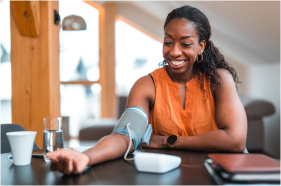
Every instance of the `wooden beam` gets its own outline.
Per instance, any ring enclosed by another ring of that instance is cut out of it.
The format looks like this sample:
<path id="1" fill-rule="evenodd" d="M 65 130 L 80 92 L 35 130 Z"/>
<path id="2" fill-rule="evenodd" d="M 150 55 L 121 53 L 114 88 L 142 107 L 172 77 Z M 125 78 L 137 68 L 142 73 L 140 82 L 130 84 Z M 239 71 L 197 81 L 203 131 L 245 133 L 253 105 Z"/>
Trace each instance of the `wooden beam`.
<path id="1" fill-rule="evenodd" d="M 34 37 L 38 37 L 40 33 L 40 10 L 39 5 L 40 7 L 40 2 L 38 1 L 11 1 L 10 3 L 12 12 L 16 22 L 18 28 L 21 35 L 23 36 Z"/>
<path id="2" fill-rule="evenodd" d="M 12 122 L 22 125 L 26 130 L 33 131 L 37 131 L 37 135 L 35 141 L 38 146 L 42 148 L 43 136 L 43 117 L 60 117 L 60 90 L 59 67 L 59 32 L 60 26 L 54 24 L 54 10 L 58 10 L 58 1 L 40 1 L 36 12 L 40 12 L 40 26 L 41 34 L 36 38 L 22 36 L 17 28 L 16 18 L 12 12 L 11 15 L 11 57 L 12 79 Z M 19 3 L 21 1 L 10 2 L 14 4 Z"/>
<path id="3" fill-rule="evenodd" d="M 101 117 L 116 118 L 115 110 L 116 106 L 115 81 L 115 22 L 116 18 L 117 6 L 115 2 L 105 2 L 104 5 L 104 11 L 100 10 L 99 13 L 99 39 L 100 59 L 99 63 L 100 71 L 100 81 L 102 89 L 101 92 Z"/>

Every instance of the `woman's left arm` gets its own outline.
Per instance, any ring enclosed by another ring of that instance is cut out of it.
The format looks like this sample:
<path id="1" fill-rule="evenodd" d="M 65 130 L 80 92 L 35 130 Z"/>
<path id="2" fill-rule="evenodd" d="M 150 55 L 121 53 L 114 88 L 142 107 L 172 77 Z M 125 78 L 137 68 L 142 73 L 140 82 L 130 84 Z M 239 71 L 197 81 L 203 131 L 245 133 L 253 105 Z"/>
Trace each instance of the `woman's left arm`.
<path id="1" fill-rule="evenodd" d="M 180 149 L 200 150 L 205 151 L 222 151 L 239 152 L 243 152 L 245 148 L 246 144 L 247 128 L 247 119 L 245 111 L 243 106 L 238 96 L 233 78 L 229 72 L 225 70 L 219 69 L 218 72 L 221 78 L 220 81 L 222 86 L 219 86 L 214 89 L 215 99 L 216 119 L 218 130 L 207 132 L 199 135 L 193 136 L 179 136 L 175 148 Z M 152 148 L 168 148 L 167 141 L 168 136 L 151 135 L 150 146 L 142 145 L 143 147 Z"/>

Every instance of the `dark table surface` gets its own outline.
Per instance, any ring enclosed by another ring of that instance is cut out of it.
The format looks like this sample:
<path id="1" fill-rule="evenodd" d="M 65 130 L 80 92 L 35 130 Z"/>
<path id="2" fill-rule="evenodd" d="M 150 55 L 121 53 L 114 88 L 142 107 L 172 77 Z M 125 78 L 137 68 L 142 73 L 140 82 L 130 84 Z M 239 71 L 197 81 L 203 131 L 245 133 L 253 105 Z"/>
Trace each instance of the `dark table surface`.
<path id="1" fill-rule="evenodd" d="M 207 159 L 208 152 L 189 151 L 168 149 L 169 150 L 153 149 L 139 149 L 139 151 L 143 151 L 175 155 L 181 157 L 182 159 L 181 165 L 176 169 L 166 173 L 162 174 L 148 173 L 138 172 L 134 166 L 124 161 L 122 158 L 92 166 L 87 168 L 82 174 L 66 176 L 61 173 L 56 171 L 54 172 L 50 171 L 50 164 L 46 164 L 43 158 L 32 158 L 31 164 L 26 166 L 15 166 L 8 160 L 7 155 L 9 154 L 1 154 L 1 185 L 62 185 L 66 184 L 73 185 L 87 185 L 91 184 L 104 185 L 206 185 L 215 184 L 210 176 L 204 166 L 204 160 Z"/>

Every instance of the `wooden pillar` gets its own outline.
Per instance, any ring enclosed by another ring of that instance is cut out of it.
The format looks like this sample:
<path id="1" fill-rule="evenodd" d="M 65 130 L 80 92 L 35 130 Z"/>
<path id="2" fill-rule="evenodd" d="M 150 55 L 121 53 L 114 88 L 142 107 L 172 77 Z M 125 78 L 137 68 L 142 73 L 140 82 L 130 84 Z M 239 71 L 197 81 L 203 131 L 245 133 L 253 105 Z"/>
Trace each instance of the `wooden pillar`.
<path id="1" fill-rule="evenodd" d="M 100 12 L 99 17 L 99 31 L 100 59 L 99 63 L 100 69 L 100 82 L 102 87 L 101 94 L 101 117 L 115 118 L 116 116 L 115 112 L 116 108 L 115 79 L 115 29 L 116 7 L 117 7 L 115 2 L 105 2 L 104 5 L 104 9 L 99 11 Z"/>
<path id="2" fill-rule="evenodd" d="M 35 141 L 40 148 L 42 148 L 43 136 L 43 117 L 60 117 L 60 90 L 59 67 L 59 33 L 60 25 L 54 25 L 54 10 L 58 10 L 58 1 L 37 1 L 38 5 L 31 8 L 30 1 L 11 1 L 11 60 L 12 82 L 12 122 L 22 125 L 26 130 L 33 131 L 37 131 L 37 135 Z M 29 36 L 25 34 L 25 37 L 20 31 L 22 26 L 27 27 L 31 26 L 28 24 L 18 24 L 25 19 L 30 19 L 30 15 L 27 11 L 33 11 L 33 15 L 39 18 L 38 29 L 38 35 L 34 34 Z M 26 10 L 19 14 L 17 7 L 22 5 Z M 16 4 L 18 3 L 23 3 L 23 5 Z M 36 16 L 36 14 L 40 14 L 40 16 Z"/>

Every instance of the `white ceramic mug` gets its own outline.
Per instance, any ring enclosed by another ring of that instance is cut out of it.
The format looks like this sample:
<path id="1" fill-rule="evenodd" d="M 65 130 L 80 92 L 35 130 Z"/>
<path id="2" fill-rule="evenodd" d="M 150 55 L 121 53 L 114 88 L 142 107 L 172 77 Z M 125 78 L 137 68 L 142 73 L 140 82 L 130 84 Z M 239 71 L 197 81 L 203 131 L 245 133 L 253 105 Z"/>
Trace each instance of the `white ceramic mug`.
<path id="1" fill-rule="evenodd" d="M 13 154 L 13 159 L 14 165 L 19 166 L 29 165 L 31 162 L 32 153 L 34 144 L 34 142 L 37 132 L 33 131 L 18 131 L 14 132 L 7 132 L 6 134 L 8 138 L 10 144 L 11 150 L 12 156 Z"/>

